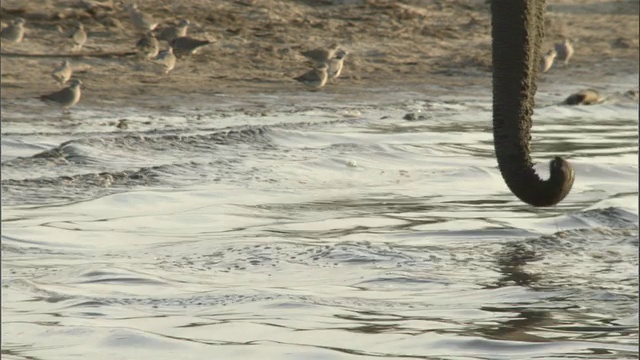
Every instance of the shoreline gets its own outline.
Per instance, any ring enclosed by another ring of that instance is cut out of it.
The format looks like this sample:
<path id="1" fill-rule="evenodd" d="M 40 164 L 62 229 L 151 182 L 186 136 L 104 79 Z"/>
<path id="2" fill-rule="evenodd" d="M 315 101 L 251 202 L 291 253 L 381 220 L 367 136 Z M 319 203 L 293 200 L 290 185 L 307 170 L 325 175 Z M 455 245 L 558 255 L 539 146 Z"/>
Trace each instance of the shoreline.
<path id="1" fill-rule="evenodd" d="M 22 43 L 2 48 L 1 100 L 23 100 L 59 89 L 49 73 L 66 55 L 73 55 L 74 76 L 84 81 L 83 97 L 79 105 L 146 103 L 146 99 L 213 95 L 276 94 L 288 94 L 308 91 L 292 79 L 310 67 L 299 51 L 326 45 L 331 39 L 338 39 L 341 46 L 349 51 L 342 76 L 336 84 L 328 84 L 321 92 L 358 96 L 355 92 L 392 86 L 413 90 L 422 88 L 462 89 L 477 86 L 491 87 L 491 63 L 490 20 L 487 6 L 483 0 L 453 0 L 445 3 L 414 1 L 390 2 L 378 0 L 361 1 L 359 5 L 311 5 L 303 1 L 229 1 L 213 4 L 195 0 L 191 7 L 162 0 L 145 1 L 142 9 L 165 25 L 183 17 L 193 21 L 188 34 L 196 38 L 215 39 L 215 43 L 202 49 L 200 53 L 178 60 L 176 67 L 168 76 L 158 75 L 155 65 L 131 55 L 137 38 L 126 12 L 116 9 L 96 14 L 51 0 L 43 0 L 37 10 L 28 8 L 19 0 L 4 1 L 0 17 L 5 24 L 19 7 L 27 21 L 27 33 Z M 638 77 L 638 2 L 624 1 L 605 5 L 592 0 L 548 1 L 546 33 L 543 51 L 568 35 L 574 43 L 576 53 L 567 67 L 557 64 L 538 79 L 539 90 L 549 83 L 576 84 L 576 91 L 621 76 Z M 59 32 L 79 20 L 83 22 L 89 34 L 88 49 L 76 54 L 70 54 L 69 41 Z M 51 16 L 70 9 L 74 11 L 59 19 Z M 29 53 L 16 56 L 9 53 Z"/>

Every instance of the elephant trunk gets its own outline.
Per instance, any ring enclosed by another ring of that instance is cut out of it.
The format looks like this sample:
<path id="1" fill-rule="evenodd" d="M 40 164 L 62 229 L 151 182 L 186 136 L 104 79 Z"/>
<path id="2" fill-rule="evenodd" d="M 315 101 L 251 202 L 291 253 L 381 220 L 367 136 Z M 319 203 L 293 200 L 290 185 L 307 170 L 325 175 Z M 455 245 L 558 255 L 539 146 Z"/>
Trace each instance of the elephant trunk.
<path id="1" fill-rule="evenodd" d="M 536 89 L 535 80 L 538 70 L 538 57 L 543 35 L 543 27 L 544 1 L 526 0 L 492 0 L 491 4 L 492 24 L 493 88 L 493 123 L 494 145 L 500 171 L 508 187 L 519 199 L 533 206 L 552 206 L 561 201 L 570 191 L 574 180 L 574 173 L 569 163 L 560 157 L 553 158 L 550 165 L 550 176 L 548 180 L 542 180 L 535 172 L 530 155 L 530 145 L 533 107 Z"/>

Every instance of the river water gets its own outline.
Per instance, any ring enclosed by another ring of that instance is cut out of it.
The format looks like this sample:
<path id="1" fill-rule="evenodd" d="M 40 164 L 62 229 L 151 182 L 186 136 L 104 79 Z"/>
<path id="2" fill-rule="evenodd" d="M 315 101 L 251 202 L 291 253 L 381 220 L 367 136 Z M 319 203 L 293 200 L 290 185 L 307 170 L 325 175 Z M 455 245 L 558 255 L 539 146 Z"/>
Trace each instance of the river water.
<path id="1" fill-rule="evenodd" d="M 638 359 L 638 102 L 619 95 L 637 86 L 636 75 L 602 87 L 609 100 L 601 105 L 570 107 L 556 104 L 575 89 L 552 83 L 539 86 L 533 136 L 533 157 L 546 178 L 548 160 L 559 154 L 572 162 L 577 178 L 571 194 L 557 207 L 536 209 L 519 202 L 503 184 L 493 155 L 490 90 L 471 87 L 457 91 L 433 88 L 386 88 L 362 90 L 357 96 L 330 90 L 318 93 L 218 95 L 157 108 L 126 106 L 79 106 L 67 117 L 32 100 L 3 101 L 2 144 L 2 359 L 409 359 Z M 129 130 L 117 129 L 114 122 L 128 118 Z"/>

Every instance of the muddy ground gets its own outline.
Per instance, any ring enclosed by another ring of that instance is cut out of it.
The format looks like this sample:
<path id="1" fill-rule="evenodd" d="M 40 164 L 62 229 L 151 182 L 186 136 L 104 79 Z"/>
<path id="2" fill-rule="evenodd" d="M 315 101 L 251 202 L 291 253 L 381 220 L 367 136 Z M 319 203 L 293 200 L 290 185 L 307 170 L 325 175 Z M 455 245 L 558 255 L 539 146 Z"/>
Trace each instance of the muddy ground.
<path id="1" fill-rule="evenodd" d="M 27 32 L 22 44 L 3 44 L 1 61 L 2 69 L 1 95 L 3 100 L 29 98 L 58 89 L 49 73 L 64 58 L 71 58 L 76 76 L 86 85 L 80 107 L 84 104 L 148 102 L 158 97 L 183 98 L 190 94 L 281 92 L 307 91 L 292 78 L 311 68 L 299 51 L 328 45 L 335 41 L 349 51 L 343 74 L 337 84 L 328 85 L 323 91 L 356 92 L 360 88 L 383 87 L 390 84 L 435 84 L 449 89 L 459 86 L 479 84 L 490 86 L 491 72 L 490 24 L 489 6 L 485 0 L 407 0 L 399 1 L 367 0 L 260 0 L 212 1 L 138 0 L 139 7 L 166 26 L 186 17 L 191 21 L 189 36 L 216 41 L 196 54 L 180 60 L 169 76 L 158 73 L 158 67 L 131 54 L 139 37 L 122 5 L 106 1 L 94 1 L 91 7 L 86 0 L 3 0 L 0 19 L 5 27 L 16 15 L 27 19 Z M 547 0 L 545 51 L 566 37 L 573 41 L 576 53 L 568 67 L 556 66 L 542 76 L 559 81 L 588 83 L 591 79 L 625 75 L 638 77 L 638 37 L 639 1 Z M 81 53 L 72 53 L 72 41 L 65 36 L 77 19 L 82 21 L 89 34 L 89 40 Z"/>

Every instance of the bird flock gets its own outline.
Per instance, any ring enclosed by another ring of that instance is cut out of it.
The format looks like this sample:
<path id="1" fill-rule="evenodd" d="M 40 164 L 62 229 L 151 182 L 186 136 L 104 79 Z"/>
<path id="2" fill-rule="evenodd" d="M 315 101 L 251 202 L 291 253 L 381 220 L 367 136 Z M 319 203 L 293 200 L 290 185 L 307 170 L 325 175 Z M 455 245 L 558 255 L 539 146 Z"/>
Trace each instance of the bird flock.
<path id="1" fill-rule="evenodd" d="M 136 3 L 125 4 L 131 23 L 139 38 L 135 44 L 136 51 L 140 59 L 150 61 L 163 69 L 162 73 L 168 75 L 174 69 L 179 58 L 197 53 L 201 47 L 211 44 L 210 40 L 192 38 L 187 35 L 188 29 L 191 22 L 187 19 L 181 19 L 177 25 L 158 29 L 160 22 L 155 20 L 149 15 L 140 10 Z M 301 75 L 293 78 L 310 90 L 315 91 L 324 87 L 329 82 L 334 84 L 342 72 L 347 51 L 340 48 L 336 42 L 327 47 L 300 52 L 313 63 L 312 69 Z M 52 78 L 60 86 L 69 85 L 63 89 L 38 97 L 44 102 L 56 105 L 62 108 L 63 113 L 68 113 L 70 108 L 74 106 L 80 101 L 82 80 L 73 78 L 73 70 L 71 62 L 65 58 L 51 73 Z M 18 16 L 6 27 L 0 31 L 0 38 L 4 44 L 9 43 L 16 44 L 23 41 L 26 21 Z M 67 35 L 73 43 L 72 52 L 79 52 L 89 39 L 82 23 L 78 21 Z M 166 46 L 162 47 L 161 42 L 165 42 Z"/>
<path id="2" fill-rule="evenodd" d="M 553 65 L 555 60 L 563 61 L 565 67 L 567 66 L 571 57 L 572 57 L 574 53 L 574 49 L 569 39 L 564 39 L 563 41 L 554 45 L 554 48 L 545 53 L 543 57 L 540 60 L 540 72 L 544 73 L 550 70 Z"/>
<path id="3" fill-rule="evenodd" d="M 327 48 L 320 48 L 302 52 L 301 54 L 313 62 L 313 68 L 300 76 L 293 78 L 312 90 L 318 90 L 325 86 L 328 81 L 332 83 L 339 77 L 342 71 L 345 57 L 348 54 L 346 50 L 339 48 L 338 43 L 333 43 Z"/>
<path id="4" fill-rule="evenodd" d="M 135 45 L 136 51 L 140 59 L 154 63 L 161 68 L 161 72 L 167 75 L 174 69 L 179 58 L 194 54 L 202 47 L 213 43 L 208 40 L 191 38 L 187 34 L 191 22 L 187 19 L 181 19 L 177 25 L 158 29 L 160 22 L 155 20 L 149 15 L 141 11 L 135 3 L 130 3 L 124 7 L 127 11 L 132 25 L 139 37 Z M 329 83 L 335 83 L 343 70 L 344 62 L 348 52 L 333 42 L 330 46 L 301 52 L 312 64 L 312 68 L 306 72 L 294 78 L 310 90 L 315 91 L 320 90 Z M 72 79 L 73 71 L 72 66 L 69 60 L 65 60 L 51 72 L 52 79 L 60 86 L 70 83 L 67 87 L 52 93 L 39 97 L 43 101 L 58 105 L 66 112 L 80 101 L 82 82 L 78 79 Z M 553 48 L 540 57 L 539 69 L 540 73 L 545 73 L 550 70 L 556 61 L 562 61 L 566 67 L 575 52 L 570 40 L 565 38 L 562 42 L 554 44 Z M 0 37 L 3 43 L 19 43 L 23 40 L 25 32 L 25 19 L 18 17 L 13 20 L 11 24 L 0 31 Z M 78 21 L 67 35 L 73 42 L 72 52 L 79 52 L 89 39 L 82 23 Z M 167 46 L 161 46 L 161 42 L 165 42 Z"/>
<path id="5" fill-rule="evenodd" d="M 574 53 L 574 49 L 569 39 L 564 38 L 562 42 L 554 44 L 554 47 L 545 53 L 540 59 L 539 69 L 540 73 L 545 73 L 549 71 L 557 60 L 562 61 L 564 66 L 568 66 L 569 61 Z M 586 89 L 570 95 L 561 103 L 568 105 L 577 105 L 582 104 L 587 105 L 596 104 L 605 100 L 595 89 Z"/>

